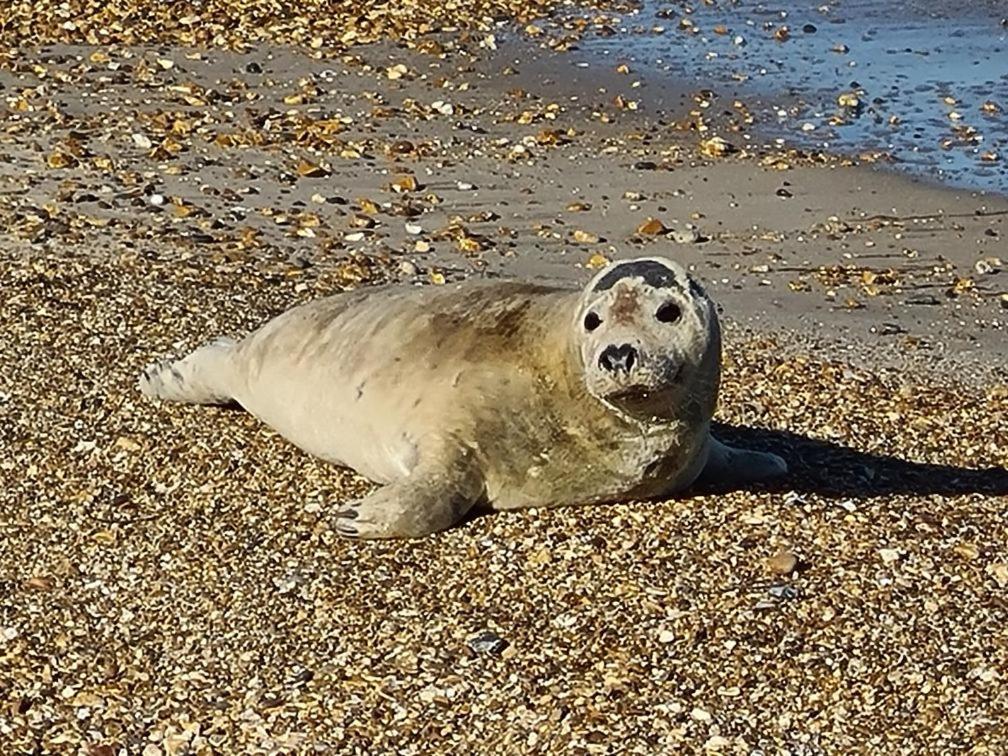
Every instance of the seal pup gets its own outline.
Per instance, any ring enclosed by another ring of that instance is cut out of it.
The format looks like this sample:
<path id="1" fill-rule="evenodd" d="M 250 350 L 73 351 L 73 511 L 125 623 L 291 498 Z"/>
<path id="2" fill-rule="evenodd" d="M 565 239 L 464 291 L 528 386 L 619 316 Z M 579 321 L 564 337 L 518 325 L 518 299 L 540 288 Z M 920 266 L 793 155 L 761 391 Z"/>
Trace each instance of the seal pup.
<path id="1" fill-rule="evenodd" d="M 728 447 L 709 435 L 720 380 L 721 338 L 715 306 L 697 280 L 670 259 L 649 257 L 617 262 L 598 272 L 583 289 L 509 281 L 467 281 L 456 286 L 376 287 L 341 293 L 290 309 L 240 340 L 219 339 L 178 360 L 149 365 L 138 381 L 144 395 L 183 403 L 214 404 L 236 402 L 305 451 L 383 484 L 371 495 L 343 504 L 337 515 L 338 532 L 356 538 L 417 537 L 451 527 L 478 503 L 500 510 L 653 498 L 677 493 L 700 478 L 735 486 L 786 473 L 786 463 L 776 455 Z"/>

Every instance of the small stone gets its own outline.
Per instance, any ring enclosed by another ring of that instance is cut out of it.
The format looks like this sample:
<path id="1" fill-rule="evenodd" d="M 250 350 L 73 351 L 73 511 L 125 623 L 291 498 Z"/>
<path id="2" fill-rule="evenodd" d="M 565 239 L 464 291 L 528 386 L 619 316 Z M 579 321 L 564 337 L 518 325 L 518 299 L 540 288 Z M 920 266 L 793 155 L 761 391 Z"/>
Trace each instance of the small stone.
<path id="1" fill-rule="evenodd" d="M 1008 587 L 1008 563 L 999 562 L 990 564 L 987 568 L 987 571 L 1001 587 Z"/>
<path id="2" fill-rule="evenodd" d="M 842 107 L 852 110 L 856 110 L 860 109 L 862 103 L 858 95 L 853 92 L 844 92 L 837 96 L 837 103 Z"/>
<path id="3" fill-rule="evenodd" d="M 46 591 L 52 589 L 54 584 L 52 578 L 41 576 L 33 576 L 25 581 L 24 586 L 28 589 L 39 591 Z"/>
<path id="4" fill-rule="evenodd" d="M 467 644 L 474 653 L 485 654 L 500 655 L 509 645 L 505 640 L 492 631 L 486 630 L 468 639 Z"/>
<path id="5" fill-rule="evenodd" d="M 731 741 L 726 737 L 719 735 L 713 735 L 705 742 L 704 746 L 705 750 L 712 751 L 718 751 L 727 748 L 731 745 Z"/>
<path id="6" fill-rule="evenodd" d="M 726 140 L 719 136 L 713 136 L 711 138 L 701 141 L 699 147 L 701 154 L 711 157 L 722 157 L 737 151 L 737 148 Z"/>
<path id="7" fill-rule="evenodd" d="M 666 226 L 659 220 L 650 216 L 642 223 L 637 227 L 637 233 L 641 235 L 651 236 L 665 233 L 667 230 Z"/>
<path id="8" fill-rule="evenodd" d="M 975 559 L 979 556 L 980 552 L 977 546 L 971 543 L 960 543 L 953 547 L 953 551 L 962 559 L 967 561 L 971 561 Z"/>
<path id="9" fill-rule="evenodd" d="M 632 167 L 637 170 L 647 171 L 651 171 L 656 170 L 658 166 L 654 161 L 643 160 L 633 163 Z"/>
<path id="10" fill-rule="evenodd" d="M 883 548 L 878 551 L 880 557 L 885 564 L 890 564 L 896 562 L 900 557 L 900 553 L 897 549 L 887 548 Z"/>
<path id="11" fill-rule="evenodd" d="M 399 269 L 402 274 L 411 277 L 417 275 L 419 272 L 418 266 L 409 260 L 400 262 Z"/>
<path id="12" fill-rule="evenodd" d="M 411 174 L 403 174 L 395 178 L 390 185 L 392 190 L 398 193 L 403 193 L 415 191 L 420 187 L 415 177 Z"/>
<path id="13" fill-rule="evenodd" d="M 792 600 L 798 598 L 799 594 L 797 589 L 789 585 L 775 585 L 768 588 L 768 593 L 773 597 L 780 600 Z"/>
<path id="14" fill-rule="evenodd" d="M 783 576 L 787 575 L 793 572 L 798 562 L 796 555 L 792 552 L 786 549 L 782 549 L 766 560 L 767 567 L 772 574 Z"/>
<path id="15" fill-rule="evenodd" d="M 133 133 L 132 138 L 133 142 L 139 147 L 143 149 L 150 149 L 152 146 L 152 141 L 145 135 L 141 133 Z"/>
<path id="16" fill-rule="evenodd" d="M 996 257 L 988 257 L 977 261 L 974 265 L 974 268 L 977 273 L 983 275 L 988 275 L 999 272 L 1001 269 L 1003 264 L 1001 259 Z"/>
<path id="17" fill-rule="evenodd" d="M 674 633 L 668 629 L 664 629 L 659 632 L 658 637 L 659 643 L 666 644 L 670 643 L 674 641 L 676 637 Z"/>
<path id="18" fill-rule="evenodd" d="M 685 228 L 672 231 L 671 237 L 676 243 L 683 244 L 696 243 L 700 238 L 698 231 L 694 228 Z"/>
<path id="19" fill-rule="evenodd" d="M 696 706 L 691 713 L 693 719 L 700 722 L 708 722 L 712 720 L 712 715 L 704 709 Z"/>
<path id="20" fill-rule="evenodd" d="M 150 204 L 156 206 L 160 206 L 164 205 L 165 201 L 165 196 L 156 193 L 149 196 L 148 200 Z"/>

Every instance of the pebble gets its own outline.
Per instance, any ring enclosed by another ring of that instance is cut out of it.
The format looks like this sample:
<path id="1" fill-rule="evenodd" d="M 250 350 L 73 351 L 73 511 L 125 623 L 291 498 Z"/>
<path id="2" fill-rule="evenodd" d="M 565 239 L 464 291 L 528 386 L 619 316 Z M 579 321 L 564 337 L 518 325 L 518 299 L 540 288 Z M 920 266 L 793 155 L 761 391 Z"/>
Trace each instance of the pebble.
<path id="1" fill-rule="evenodd" d="M 691 713 L 693 719 L 700 722 L 710 722 L 713 716 L 706 710 L 696 706 Z"/>
<path id="2" fill-rule="evenodd" d="M 900 557 L 900 553 L 898 549 L 888 548 L 881 548 L 878 553 L 884 564 L 891 564 L 897 561 Z"/>
<path id="3" fill-rule="evenodd" d="M 775 585 L 768 588 L 768 593 L 775 598 L 782 600 L 792 600 L 797 598 L 799 594 L 797 589 L 789 585 Z"/>
<path id="4" fill-rule="evenodd" d="M 684 229 L 676 229 L 671 233 L 671 237 L 674 242 L 681 244 L 686 244 L 698 242 L 700 238 L 699 232 L 694 228 L 686 228 Z"/>
<path id="5" fill-rule="evenodd" d="M 783 576 L 790 574 L 797 566 L 798 560 L 795 554 L 788 550 L 780 550 L 774 555 L 766 560 L 766 564 L 770 572 L 776 575 Z"/>
<path id="6" fill-rule="evenodd" d="M 509 646 L 508 642 L 492 631 L 486 630 L 468 639 L 467 644 L 472 651 L 479 654 L 484 654 L 499 655 Z"/>

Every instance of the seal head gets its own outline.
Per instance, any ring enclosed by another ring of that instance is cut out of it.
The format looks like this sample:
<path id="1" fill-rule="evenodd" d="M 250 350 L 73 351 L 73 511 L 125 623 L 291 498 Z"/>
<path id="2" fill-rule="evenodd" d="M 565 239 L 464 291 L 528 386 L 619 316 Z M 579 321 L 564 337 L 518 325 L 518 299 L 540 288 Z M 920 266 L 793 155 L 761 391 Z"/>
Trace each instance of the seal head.
<path id="1" fill-rule="evenodd" d="M 617 262 L 598 273 L 584 289 L 577 308 L 574 329 L 587 390 L 598 399 L 628 414 L 636 416 L 666 416 L 674 412 L 701 387 L 716 395 L 719 374 L 720 340 L 716 311 L 700 284 L 675 262 L 658 256 Z"/>

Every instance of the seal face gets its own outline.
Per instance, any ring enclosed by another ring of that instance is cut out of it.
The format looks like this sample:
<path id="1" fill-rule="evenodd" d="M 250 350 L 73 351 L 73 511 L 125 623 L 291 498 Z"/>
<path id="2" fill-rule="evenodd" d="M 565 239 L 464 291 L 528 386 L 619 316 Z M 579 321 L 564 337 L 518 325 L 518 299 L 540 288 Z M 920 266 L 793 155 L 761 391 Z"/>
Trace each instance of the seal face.
<path id="1" fill-rule="evenodd" d="M 581 289 L 502 281 L 466 282 L 456 287 L 390 287 L 355 290 L 295 307 L 240 340 L 217 339 L 180 360 L 149 365 L 138 381 L 144 395 L 197 405 L 236 402 L 304 450 L 333 463 L 348 466 L 382 486 L 365 498 L 343 503 L 335 514 L 336 531 L 353 538 L 417 537 L 453 526 L 477 503 L 500 509 L 579 504 L 661 496 L 681 490 L 701 475 L 720 483 L 756 480 L 784 472 L 784 462 L 773 455 L 728 448 L 708 435 L 720 378 L 720 333 L 714 304 L 680 265 L 660 257 L 618 262 L 598 274 Z"/>
<path id="2" fill-rule="evenodd" d="M 698 372 L 717 372 L 717 361 L 709 356 L 713 350 L 719 359 L 720 342 L 716 311 L 700 285 L 679 264 L 660 258 L 643 258 L 615 264 L 599 273 L 585 288 L 576 315 L 575 329 L 580 331 L 579 349 L 586 386 L 593 395 L 616 407 L 633 413 L 660 416 L 679 404 L 684 392 L 695 384 L 696 378 L 717 384 L 716 375 L 697 376 Z"/>

